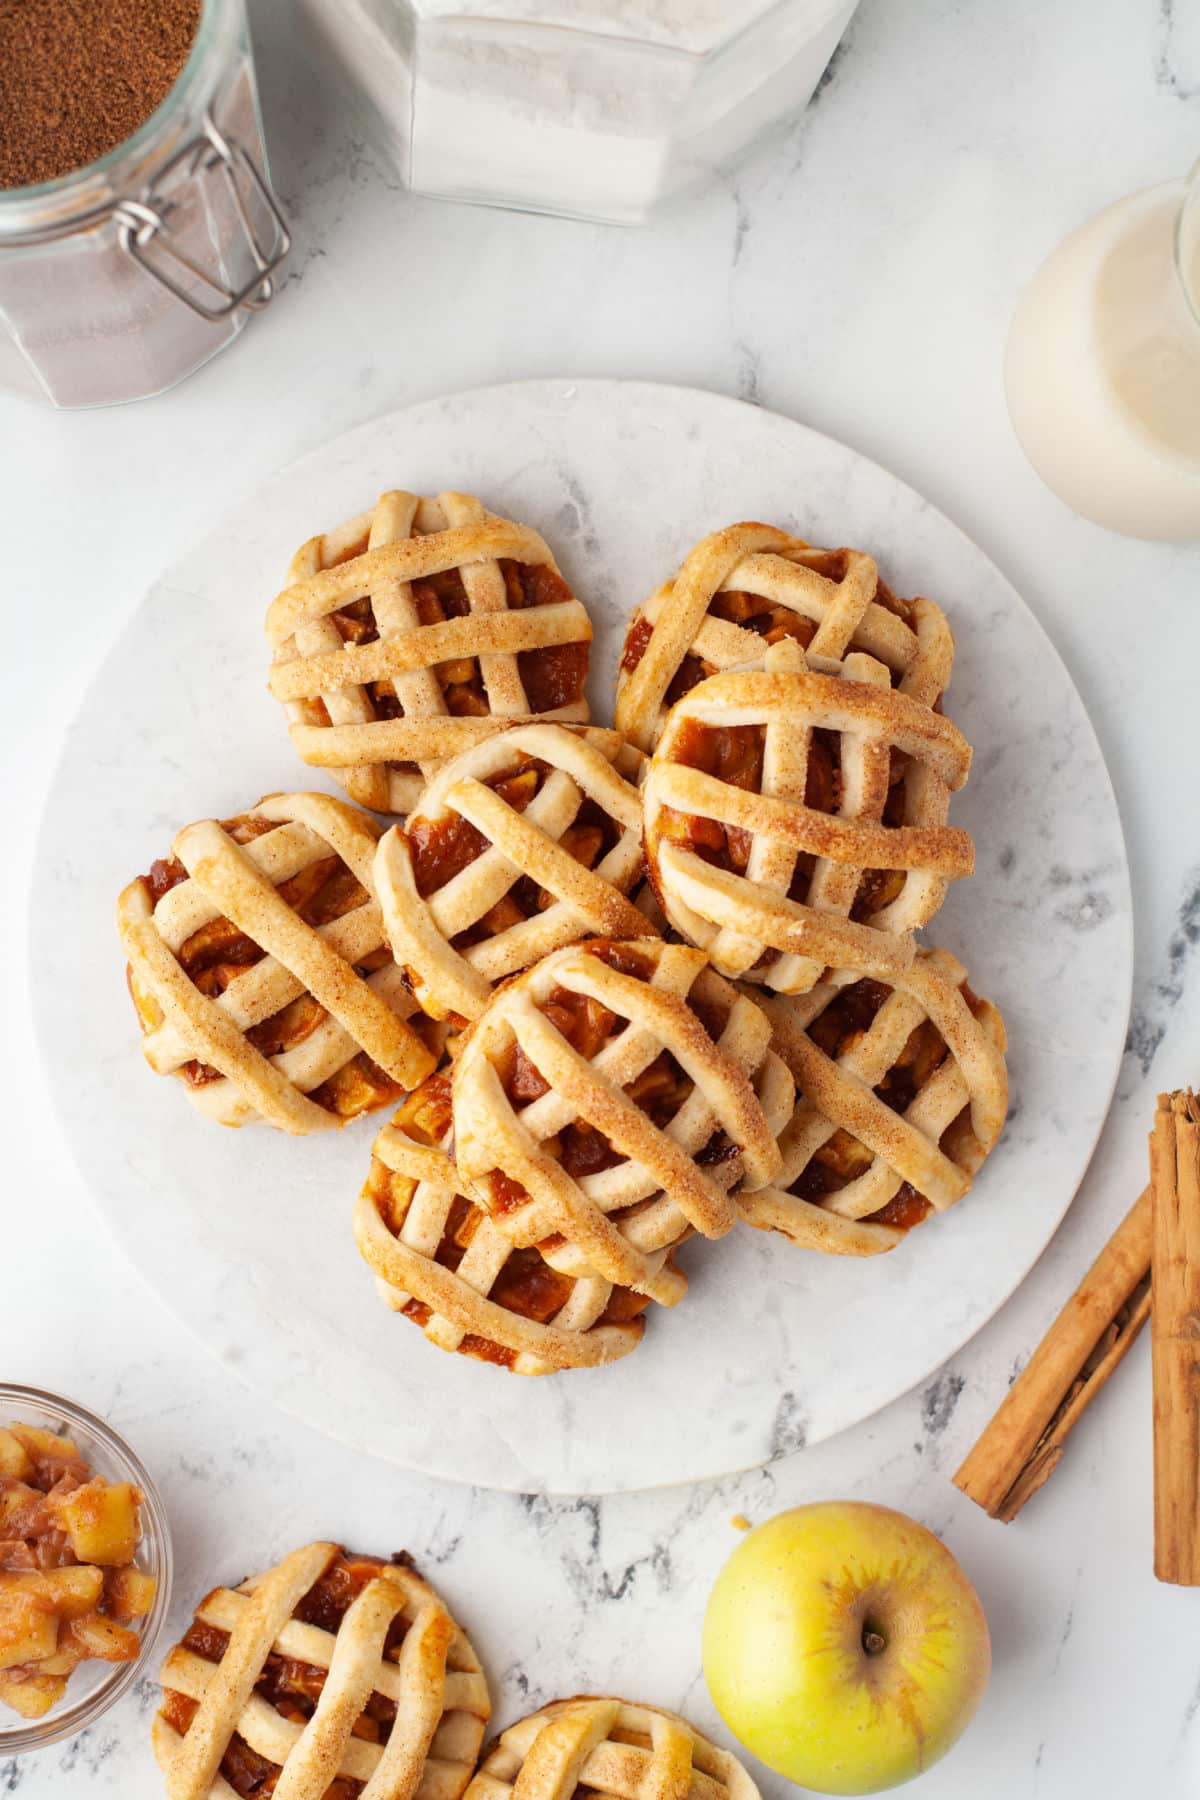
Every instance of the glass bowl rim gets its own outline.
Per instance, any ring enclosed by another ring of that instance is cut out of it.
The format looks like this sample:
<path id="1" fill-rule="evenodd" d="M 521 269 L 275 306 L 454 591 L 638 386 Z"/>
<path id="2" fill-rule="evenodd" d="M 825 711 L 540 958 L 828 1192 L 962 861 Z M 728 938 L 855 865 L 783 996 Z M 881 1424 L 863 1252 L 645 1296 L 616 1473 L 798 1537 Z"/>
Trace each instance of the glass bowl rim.
<path id="1" fill-rule="evenodd" d="M 40 1720 L 20 1720 L 11 1727 L 4 1722 L 5 1708 L 0 1708 L 0 1756 L 44 1749 L 91 1726 L 132 1688 L 153 1654 L 169 1609 L 173 1570 L 172 1544 L 166 1512 L 156 1485 L 131 1447 L 110 1425 L 76 1401 L 36 1387 L 0 1381 L 0 1425 L 24 1422 L 18 1410 L 22 1404 L 60 1419 L 65 1427 L 75 1426 L 95 1439 L 106 1455 L 143 1492 L 142 1540 L 154 1542 L 159 1564 L 155 1599 L 140 1632 L 141 1650 L 132 1662 L 111 1665 L 110 1674 L 89 1693 L 73 1703 L 69 1696 Z"/>

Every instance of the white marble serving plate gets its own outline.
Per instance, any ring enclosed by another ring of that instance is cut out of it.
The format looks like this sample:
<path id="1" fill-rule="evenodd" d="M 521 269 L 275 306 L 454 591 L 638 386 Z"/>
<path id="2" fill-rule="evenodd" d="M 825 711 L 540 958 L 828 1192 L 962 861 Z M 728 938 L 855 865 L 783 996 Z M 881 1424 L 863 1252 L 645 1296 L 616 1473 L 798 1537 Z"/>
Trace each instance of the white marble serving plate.
<path id="1" fill-rule="evenodd" d="M 414 407 L 355 429 L 276 477 L 173 568 L 147 596 L 83 702 L 53 784 L 34 878 L 33 981 L 64 1132 L 112 1229 L 146 1277 L 217 1355 L 267 1398 L 332 1436 L 428 1473 L 521 1491 L 606 1492 L 715 1476 L 760 1463 L 846 1428 L 916 1384 L 970 1339 L 1018 1285 L 1054 1232 L 1085 1170 L 1108 1105 L 1124 1040 L 1131 983 L 1131 898 L 1120 821 L 1101 750 L 1069 675 L 1030 611 L 982 553 L 916 493 L 853 451 L 791 421 L 715 395 L 642 383 L 545 381 L 476 391 Z M 965 1202 L 877 1260 L 822 1259 L 750 1230 L 684 1251 L 692 1291 L 674 1312 L 655 1309 L 640 1349 L 615 1367 L 529 1381 L 440 1351 L 378 1301 L 349 1229 L 377 1121 L 307 1140 L 213 1126 L 143 1064 L 113 923 L 115 894 L 194 817 L 232 815 L 267 791 L 323 784 L 294 758 L 266 680 L 265 608 L 300 540 L 364 508 L 386 487 L 464 489 L 543 531 L 597 625 L 591 688 L 594 717 L 610 720 L 613 672 L 627 612 L 705 531 L 744 517 L 786 525 L 818 543 L 869 547 L 898 591 L 933 596 L 950 614 L 959 648 L 948 710 L 976 748 L 973 775 L 952 816 L 976 835 L 978 874 L 955 887 L 931 934 L 964 958 L 976 989 L 998 1002 L 1010 1027 L 1013 1103 L 1004 1139 Z"/>

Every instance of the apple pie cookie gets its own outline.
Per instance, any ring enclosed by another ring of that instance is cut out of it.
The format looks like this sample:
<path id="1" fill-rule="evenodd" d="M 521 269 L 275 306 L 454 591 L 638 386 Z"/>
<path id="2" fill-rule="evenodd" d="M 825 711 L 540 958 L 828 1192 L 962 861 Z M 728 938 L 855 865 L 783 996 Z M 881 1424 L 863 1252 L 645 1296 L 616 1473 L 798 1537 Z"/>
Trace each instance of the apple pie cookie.
<path id="1" fill-rule="evenodd" d="M 431 1076 L 377 1135 L 368 1181 L 356 1206 L 354 1229 L 360 1251 L 375 1274 L 380 1294 L 388 1305 L 420 1324 L 431 1343 L 528 1376 L 608 1363 L 628 1354 L 640 1341 L 647 1298 L 590 1273 L 572 1275 L 556 1267 L 562 1248 L 514 1245 L 469 1193 L 448 1152 L 452 1122 L 449 1072 Z M 662 1273 L 683 1291 L 686 1279 L 671 1263 Z"/>
<path id="2" fill-rule="evenodd" d="M 636 784 L 645 760 L 616 733 L 543 724 L 519 725 L 470 749 L 437 771 L 403 828 L 393 827 L 381 840 L 374 873 L 391 946 L 422 1009 L 437 1019 L 477 1019 L 497 982 L 587 934 L 625 938 L 657 933 L 628 896 L 644 875 L 641 801 Z"/>
<path id="3" fill-rule="evenodd" d="M 884 665 L 856 651 L 845 659 L 841 677 L 802 669 L 797 647 L 780 643 L 768 650 L 765 668 L 714 675 L 674 705 L 643 785 L 648 872 L 671 925 L 706 951 L 718 971 L 792 993 L 808 991 L 828 968 L 895 974 L 913 960 L 912 932 L 937 913 L 949 881 L 972 872 L 974 854 L 969 834 L 946 825 L 950 793 L 967 779 L 971 749 L 948 718 L 892 687 Z"/>
<path id="4" fill-rule="evenodd" d="M 487 513 L 479 499 L 449 491 L 429 500 L 396 490 L 383 495 L 373 510 L 305 544 L 291 561 L 288 587 L 270 604 L 265 627 L 275 655 L 269 685 L 286 710 L 292 743 L 306 763 L 329 770 L 356 801 L 379 812 L 406 813 L 441 762 L 522 716 L 587 720 L 584 690 L 592 631 L 586 611 L 567 586 L 542 538 L 530 528 Z"/>
<path id="5" fill-rule="evenodd" d="M 760 1800 L 759 1789 L 736 1758 L 707 1739 L 681 1717 L 661 1709 L 610 1698 L 581 1696 L 554 1702 L 506 1729 L 488 1750 L 468 1789 L 467 1800 L 572 1800 Z"/>
<path id="6" fill-rule="evenodd" d="M 865 1255 L 891 1249 L 910 1228 L 961 1199 L 1002 1131 L 1008 1100 L 1005 1027 L 996 1006 L 971 992 L 963 966 L 945 949 L 922 949 L 909 969 L 885 982 L 866 978 L 841 986 L 823 984 L 801 997 L 762 1001 L 773 1027 L 773 1046 L 793 1073 L 802 1098 L 780 1141 L 784 1167 L 771 1187 L 738 1197 L 742 1214 L 753 1226 L 780 1231 L 795 1243 L 834 1254 Z"/>
<path id="7" fill-rule="evenodd" d="M 124 888 L 118 903 L 118 929 L 128 959 L 130 988 L 144 1032 L 143 1053 L 156 1073 L 180 1076 L 194 1105 L 223 1124 L 238 1125 L 256 1117 L 297 1135 L 327 1128 L 394 1101 L 430 1073 L 437 1059 L 407 1021 L 416 1009 L 402 972 L 389 951 L 372 881 L 379 826 L 348 803 L 318 794 L 270 795 L 238 818 L 190 824 L 176 836 L 170 856 Z"/>
<path id="8" fill-rule="evenodd" d="M 465 1041 L 453 1072 L 454 1141 L 457 1165 L 501 1230 L 518 1246 L 551 1246 L 558 1266 L 568 1273 L 598 1273 L 609 1282 L 672 1305 L 681 1293 L 668 1252 L 693 1231 L 718 1239 L 737 1218 L 731 1193 L 743 1181 L 764 1186 L 780 1167 L 776 1135 L 792 1111 L 792 1078 L 769 1049 L 770 1027 L 757 1005 L 714 975 L 700 951 L 651 939 L 620 942 L 596 939 L 558 951 L 498 990 Z"/>
<path id="9" fill-rule="evenodd" d="M 935 705 L 949 681 L 954 651 L 952 634 L 940 607 L 926 599 L 899 599 L 882 579 L 872 557 L 855 549 L 824 550 L 768 525 L 743 522 L 709 535 L 689 553 L 676 575 L 633 613 L 617 677 L 616 725 L 636 744 L 649 751 L 660 734 L 670 707 L 703 679 L 731 668 L 760 664 L 766 646 L 784 639 L 800 645 L 811 668 L 833 673 L 851 651 L 866 652 L 886 667 L 891 684 L 918 701 Z"/>
<path id="10" fill-rule="evenodd" d="M 232 1590 L 218 1587 L 199 1604 L 189 1631 L 165 1659 L 160 1678 L 165 1695 L 152 1727 L 153 1747 L 171 1800 L 258 1800 L 444 1800 L 459 1800 L 475 1767 L 490 1710 L 488 1689 L 477 1655 L 437 1594 L 403 1558 L 388 1562 L 347 1552 L 335 1543 L 318 1542 L 292 1552 L 275 1567 Z"/>

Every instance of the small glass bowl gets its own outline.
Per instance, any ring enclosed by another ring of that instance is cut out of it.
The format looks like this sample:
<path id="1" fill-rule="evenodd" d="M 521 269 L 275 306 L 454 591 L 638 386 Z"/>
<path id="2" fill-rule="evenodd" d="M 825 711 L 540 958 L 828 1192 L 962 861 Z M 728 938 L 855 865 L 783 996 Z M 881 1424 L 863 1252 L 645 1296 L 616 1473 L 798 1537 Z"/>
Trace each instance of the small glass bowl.
<path id="1" fill-rule="evenodd" d="M 30 1387 L 0 1383 L 0 1427 L 15 1423 L 43 1428 L 72 1439 L 96 1474 L 109 1482 L 129 1481 L 139 1488 L 144 1498 L 141 1510 L 142 1535 L 136 1560 L 137 1566 L 155 1578 L 158 1586 L 150 1613 L 140 1624 L 141 1650 L 136 1660 L 120 1665 L 89 1659 L 72 1672 L 64 1699 L 39 1720 L 25 1720 L 0 1703 L 0 1757 L 42 1749 L 86 1729 L 128 1692 L 146 1669 L 168 1610 L 172 1577 L 172 1554 L 169 1529 L 163 1504 L 154 1483 L 129 1446 L 98 1418 L 70 1400 Z"/>

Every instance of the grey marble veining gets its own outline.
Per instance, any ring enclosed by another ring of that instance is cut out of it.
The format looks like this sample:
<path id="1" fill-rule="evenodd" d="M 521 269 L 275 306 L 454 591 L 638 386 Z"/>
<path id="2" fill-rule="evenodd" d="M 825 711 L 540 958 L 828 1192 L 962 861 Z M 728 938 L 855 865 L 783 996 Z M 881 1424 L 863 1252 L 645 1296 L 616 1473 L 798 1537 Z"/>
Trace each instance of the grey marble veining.
<path id="1" fill-rule="evenodd" d="M 1039 1263 L 993 1322 L 913 1392 L 843 1435 L 731 1480 L 593 1502 L 524 1500 L 412 1476 L 318 1436 L 249 1394 L 141 1284 L 91 1209 L 31 1055 L 30 995 L 54 970 L 13 955 L 5 969 L 6 1229 L 0 1267 L 39 1270 L 0 1310 L 4 1372 L 78 1395 L 130 1435 L 166 1490 L 179 1560 L 173 1627 L 205 1589 L 322 1532 L 374 1550 L 407 1544 L 439 1580 L 480 1643 L 503 1720 L 548 1696 L 593 1685 L 676 1704 L 713 1724 L 698 1667 L 698 1627 L 709 1582 L 736 1537 L 730 1518 L 842 1492 L 897 1504 L 943 1534 L 979 1587 L 992 1626 L 996 1673 L 979 1719 L 950 1759 L 913 1790 L 925 1800 L 1105 1800 L 1118 1793 L 1191 1800 L 1200 1784 L 1200 1673 L 1194 1597 L 1151 1580 L 1148 1368 L 1140 1346 L 1078 1431 L 1055 1478 L 1012 1528 L 989 1523 L 951 1487 L 950 1474 L 1099 1243 L 1142 1185 L 1153 1094 L 1200 1070 L 1194 896 L 1199 848 L 1191 821 L 1199 633 L 1197 552 L 1116 540 L 1066 514 L 1027 468 L 1008 426 L 999 379 L 1002 338 L 1019 286 L 1070 227 L 1117 195 L 1178 173 L 1194 158 L 1200 121 L 1199 15 L 1185 0 L 1012 0 L 866 0 L 817 104 L 644 232 L 622 232 L 411 201 L 346 132 L 332 94 L 297 53 L 286 6 L 254 4 L 274 168 L 297 228 L 297 251 L 280 305 L 179 393 L 138 408 L 72 418 L 0 401 L 6 640 L 3 753 L 8 880 L 0 888 L 3 941 L 24 943 L 35 831 L 65 727 L 121 626 L 162 571 L 276 469 L 364 419 L 437 394 L 516 377 L 619 374 L 739 392 L 873 455 L 963 527 L 1028 600 L 1066 661 L 1106 751 L 1130 847 L 1136 927 L 1133 1023 L 1117 1096 L 1082 1190 Z M 80 1743 L 0 1766 L 0 1792 L 34 1800 L 153 1800 L 162 1790 L 148 1747 L 149 1685 Z M 1018 909 L 1029 901 L 1029 853 L 1016 837 L 989 845 L 986 882 Z M 1093 866 L 1046 844 L 1036 854 L 1071 880 L 1031 898 L 1087 918 Z M 132 790 L 119 820 L 130 846 L 156 842 L 176 821 L 165 802 L 151 817 Z M 80 845 L 65 847 L 65 875 L 107 886 L 130 867 L 121 844 L 92 872 Z M 90 1084 L 71 1027 L 55 1054 L 54 1080 Z M 801 1404 L 777 1421 L 791 1444 L 810 1421 Z M 119 761 L 132 721 L 114 719 L 108 755 Z M 127 1059 L 128 1102 L 150 1079 Z M 784 1800 L 786 1785 L 756 1769 L 769 1800 Z M 148 1154 L 134 1132 L 126 1148 L 135 1170 Z M 209 717 L 218 751 L 227 725 L 218 705 Z M 117 968 L 105 1005 L 127 1004 Z M 257 633 L 259 570 L 246 596 Z M 203 671 L 191 671 L 194 706 L 204 705 Z M 169 1194 L 184 1143 L 160 1174 Z"/>

